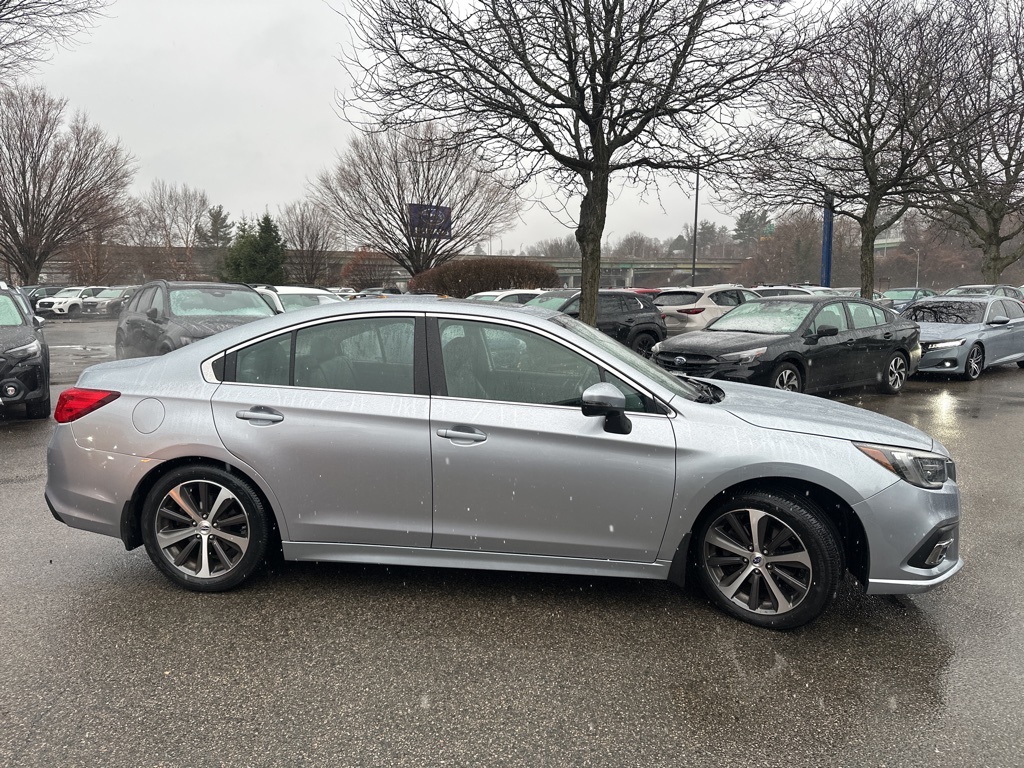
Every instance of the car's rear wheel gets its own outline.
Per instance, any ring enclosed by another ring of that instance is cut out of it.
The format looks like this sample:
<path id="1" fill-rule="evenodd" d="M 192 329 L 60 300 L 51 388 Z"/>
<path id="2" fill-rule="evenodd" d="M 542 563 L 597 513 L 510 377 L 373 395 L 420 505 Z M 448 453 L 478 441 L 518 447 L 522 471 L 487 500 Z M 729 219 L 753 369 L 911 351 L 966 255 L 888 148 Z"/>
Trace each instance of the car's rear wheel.
<path id="1" fill-rule="evenodd" d="M 782 363 L 774 369 L 771 375 L 771 386 L 777 389 L 795 392 L 803 392 L 803 381 L 799 370 L 792 363 Z"/>
<path id="2" fill-rule="evenodd" d="M 126 352 L 124 339 L 119 333 L 115 339 L 115 358 L 118 360 L 126 359 L 128 356 Z"/>
<path id="3" fill-rule="evenodd" d="M 264 560 L 269 533 L 269 522 L 263 502 L 249 483 L 221 469 L 203 465 L 194 465 L 172 470 L 154 486 L 146 498 L 141 519 L 143 539 L 148 555 L 157 567 L 176 584 L 192 590 L 210 592 L 227 590 L 235 587 L 254 573 Z"/>
<path id="4" fill-rule="evenodd" d="M 909 372 L 908 364 L 906 359 L 901 352 L 895 352 L 890 358 L 882 377 L 879 388 L 881 392 L 885 394 L 896 395 L 902 390 L 906 382 Z"/>
<path id="5" fill-rule="evenodd" d="M 646 332 L 641 332 L 636 335 L 630 344 L 630 348 L 634 351 L 646 358 L 650 358 L 652 353 L 652 348 L 657 342 L 655 336 Z"/>
<path id="6" fill-rule="evenodd" d="M 694 549 L 698 578 L 710 598 L 725 612 L 750 623 L 767 628 L 788 629 L 801 626 L 818 618 L 834 599 L 843 575 L 843 559 L 837 536 L 819 509 L 807 500 L 766 492 L 754 491 L 735 495 L 707 516 L 697 530 Z"/>
<path id="7" fill-rule="evenodd" d="M 984 352 L 980 345 L 976 344 L 971 347 L 968 353 L 962 378 L 968 381 L 972 381 L 979 378 L 984 367 Z"/>

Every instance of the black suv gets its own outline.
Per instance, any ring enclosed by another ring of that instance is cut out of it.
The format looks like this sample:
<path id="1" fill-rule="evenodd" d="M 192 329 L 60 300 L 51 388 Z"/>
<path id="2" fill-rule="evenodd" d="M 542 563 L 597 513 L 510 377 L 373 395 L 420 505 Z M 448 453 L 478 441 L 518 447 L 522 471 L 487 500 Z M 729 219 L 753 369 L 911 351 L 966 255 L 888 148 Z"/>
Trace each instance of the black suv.
<path id="1" fill-rule="evenodd" d="M 645 357 L 649 357 L 654 344 L 665 339 L 667 335 L 665 320 L 649 296 L 626 290 L 605 289 L 598 292 L 597 329 L 621 342 Z M 576 290 L 557 290 L 546 292 L 527 302 L 527 306 L 540 306 L 559 311 L 574 317 L 579 315 L 580 292 Z"/>
<path id="2" fill-rule="evenodd" d="M 161 355 L 221 331 L 276 313 L 254 289 L 245 284 L 155 280 L 140 287 L 119 316 L 115 341 L 116 358 L 121 359 L 143 356 Z"/>
<path id="3" fill-rule="evenodd" d="M 31 419 L 45 419 L 50 415 L 51 409 L 49 380 L 50 364 L 48 347 L 41 329 L 43 322 L 24 310 L 25 300 L 0 280 L 0 409 L 24 403 L 27 417 Z"/>

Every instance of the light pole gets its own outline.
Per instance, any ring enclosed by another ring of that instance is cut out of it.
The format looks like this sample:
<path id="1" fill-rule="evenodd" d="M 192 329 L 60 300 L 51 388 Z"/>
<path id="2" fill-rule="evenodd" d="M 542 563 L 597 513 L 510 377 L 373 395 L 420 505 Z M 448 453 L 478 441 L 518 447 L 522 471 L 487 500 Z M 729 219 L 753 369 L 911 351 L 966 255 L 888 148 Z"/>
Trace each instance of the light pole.
<path id="1" fill-rule="evenodd" d="M 915 288 L 919 287 L 920 260 L 920 252 L 918 248 L 908 246 L 909 249 L 915 252 L 916 258 Z"/>

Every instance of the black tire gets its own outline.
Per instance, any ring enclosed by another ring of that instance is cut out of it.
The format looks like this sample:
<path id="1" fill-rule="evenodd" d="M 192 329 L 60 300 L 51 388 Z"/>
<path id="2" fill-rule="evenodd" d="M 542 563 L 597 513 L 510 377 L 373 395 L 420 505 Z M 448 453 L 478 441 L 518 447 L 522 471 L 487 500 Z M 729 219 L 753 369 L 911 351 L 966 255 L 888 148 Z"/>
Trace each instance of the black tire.
<path id="1" fill-rule="evenodd" d="M 115 339 L 115 359 L 120 360 L 126 359 L 130 356 L 126 352 L 124 339 L 119 333 Z"/>
<path id="2" fill-rule="evenodd" d="M 1019 361 L 1018 360 L 1017 365 L 1019 368 L 1024 368 L 1024 361 Z"/>
<path id="3" fill-rule="evenodd" d="M 819 618 L 836 596 L 845 568 L 838 536 L 821 511 L 807 499 L 760 491 L 753 491 L 734 495 L 704 517 L 696 532 L 693 551 L 697 577 L 709 598 L 726 613 L 757 626 L 776 629 L 790 629 L 805 625 Z"/>
<path id="4" fill-rule="evenodd" d="M 975 344 L 971 348 L 968 353 L 964 371 L 960 376 L 967 381 L 973 381 L 979 378 L 984 368 L 984 351 L 979 344 Z"/>
<path id="5" fill-rule="evenodd" d="M 900 352 L 894 352 L 888 361 L 882 375 L 879 387 L 880 393 L 894 395 L 901 393 L 909 374 L 909 369 L 907 358 Z"/>
<path id="6" fill-rule="evenodd" d="M 48 396 L 42 400 L 26 402 L 26 415 L 28 419 L 36 420 L 49 419 L 52 410 L 51 403 L 51 398 Z"/>
<path id="7" fill-rule="evenodd" d="M 67 314 L 68 318 L 78 317 L 81 313 L 81 307 L 73 304 L 68 307 Z"/>
<path id="8" fill-rule="evenodd" d="M 804 383 L 803 378 L 798 368 L 790 363 L 780 363 L 773 371 L 770 378 L 770 386 L 774 388 L 786 391 L 799 392 L 803 392 L 804 388 Z"/>
<path id="9" fill-rule="evenodd" d="M 634 351 L 646 358 L 651 358 L 651 350 L 657 342 L 656 338 L 653 334 L 646 332 L 640 332 L 634 337 L 629 346 Z"/>
<path id="10" fill-rule="evenodd" d="M 141 521 L 143 541 L 150 560 L 175 584 L 194 591 L 215 592 L 232 589 L 254 574 L 265 560 L 270 528 L 268 514 L 260 497 L 248 482 L 226 471 L 206 465 L 191 465 L 172 470 L 151 489 L 145 500 Z"/>

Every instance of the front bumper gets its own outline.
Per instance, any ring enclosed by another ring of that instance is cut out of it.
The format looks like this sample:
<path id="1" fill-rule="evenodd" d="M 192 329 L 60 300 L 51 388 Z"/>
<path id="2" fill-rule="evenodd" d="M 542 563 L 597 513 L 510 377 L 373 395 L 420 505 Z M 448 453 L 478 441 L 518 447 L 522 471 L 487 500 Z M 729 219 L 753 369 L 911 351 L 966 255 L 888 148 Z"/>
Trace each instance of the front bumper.
<path id="1" fill-rule="evenodd" d="M 917 373 L 964 373 L 969 345 L 965 344 L 957 347 L 923 351 L 920 362 L 917 368 Z"/>
<path id="2" fill-rule="evenodd" d="M 908 594 L 928 591 L 950 578 L 962 568 L 963 563 L 959 556 L 960 499 L 957 484 L 948 480 L 941 489 L 928 490 L 900 481 L 853 507 L 867 533 L 870 561 L 866 590 L 868 594 Z"/>
<path id="3" fill-rule="evenodd" d="M 49 383 L 47 379 L 45 364 L 41 356 L 13 362 L 4 362 L 5 358 L 0 357 L 0 407 L 49 398 Z"/>
<path id="4" fill-rule="evenodd" d="M 654 362 L 667 371 L 695 377 L 720 379 L 738 382 L 764 385 L 768 383 L 773 364 L 725 362 L 711 356 L 668 352 L 661 352 L 651 358 Z"/>

